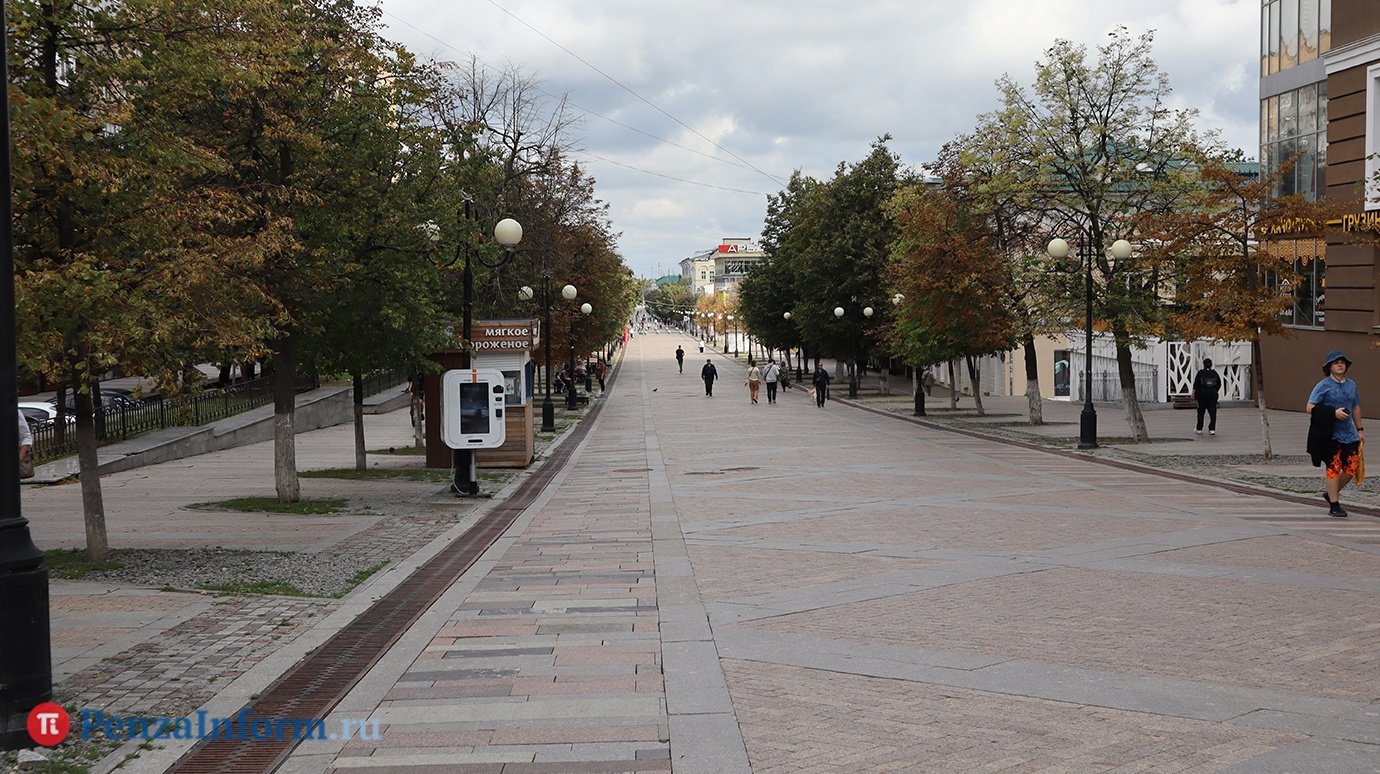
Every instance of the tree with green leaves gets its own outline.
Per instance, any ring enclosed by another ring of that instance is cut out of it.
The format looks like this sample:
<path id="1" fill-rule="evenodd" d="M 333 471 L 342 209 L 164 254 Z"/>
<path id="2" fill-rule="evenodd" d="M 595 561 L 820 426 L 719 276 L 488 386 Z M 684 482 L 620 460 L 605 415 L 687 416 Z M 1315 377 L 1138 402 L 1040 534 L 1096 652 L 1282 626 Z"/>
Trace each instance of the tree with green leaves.
<path id="1" fill-rule="evenodd" d="M 1000 259 L 998 240 L 984 211 L 970 209 L 961 195 L 946 186 L 911 185 L 900 190 L 889 203 L 889 214 L 899 227 L 887 276 L 906 299 L 899 314 L 907 323 L 891 326 L 892 347 L 909 355 L 942 356 L 945 361 L 961 356 L 967 361 L 979 415 L 983 414 L 975 357 L 1009 350 L 1018 339 L 1017 315 L 1009 303 L 1011 278 L 1007 263 Z M 932 360 L 911 360 L 923 364 Z"/>
<path id="2" fill-rule="evenodd" d="M 896 226 L 885 214 L 886 203 L 908 178 L 901 169 L 898 157 L 887 147 L 888 135 L 875 140 L 867 157 L 851 165 L 840 163 L 831 181 L 815 184 L 793 177 L 794 188 L 783 193 L 776 219 L 770 218 L 764 235 L 772 262 L 786 260 L 792 281 L 794 306 L 789 310 L 803 340 L 856 369 L 861 361 L 882 342 L 881 332 L 889 318 L 889 295 L 881 279 L 896 233 Z M 869 306 L 875 313 L 869 318 L 860 313 Z M 843 317 L 835 314 L 837 307 L 845 310 Z"/>
<path id="3" fill-rule="evenodd" d="M 1095 264 L 1095 314 L 1113 337 L 1124 404 L 1135 439 L 1149 440 L 1136 392 L 1131 349 L 1163 331 L 1167 311 L 1160 296 L 1160 277 L 1153 253 L 1138 249 L 1125 259 L 1113 258 L 1107 248 L 1118 237 L 1138 244 L 1136 220 L 1145 213 L 1173 211 L 1197 185 L 1194 170 L 1181 159 L 1185 146 L 1209 144 L 1192 127 L 1195 111 L 1170 108 L 1168 80 L 1152 57 L 1153 33 L 1133 37 L 1123 28 L 1117 28 L 1091 58 L 1087 47 L 1058 39 L 1037 65 L 1034 83 L 1029 91 L 1007 75 L 997 81 L 1003 106 L 992 117 L 1003 125 L 1002 136 L 1020 140 L 1011 152 L 1028 167 L 1032 190 L 1039 191 L 1050 214 L 1049 237 L 1063 235 L 1072 243 L 1080 242 Z"/>
<path id="4" fill-rule="evenodd" d="M 190 24 L 178 3 L 151 0 L 90 5 L 61 0 L 23 1 L 10 5 L 16 280 L 19 356 L 24 369 L 50 378 L 76 393 L 76 434 L 88 554 L 103 561 L 109 551 L 97 457 L 96 413 L 92 393 L 99 375 L 116 366 L 152 376 L 168 394 L 180 383 L 188 353 L 231 347 L 259 352 L 269 327 L 257 311 L 267 300 L 247 281 L 276 237 L 273 225 L 249 234 L 245 226 L 257 217 L 235 191 L 214 181 L 227 170 L 224 161 L 198 144 L 173 118 L 178 108 L 198 99 L 205 72 L 228 66 L 213 54 L 223 31 L 208 14 Z"/>

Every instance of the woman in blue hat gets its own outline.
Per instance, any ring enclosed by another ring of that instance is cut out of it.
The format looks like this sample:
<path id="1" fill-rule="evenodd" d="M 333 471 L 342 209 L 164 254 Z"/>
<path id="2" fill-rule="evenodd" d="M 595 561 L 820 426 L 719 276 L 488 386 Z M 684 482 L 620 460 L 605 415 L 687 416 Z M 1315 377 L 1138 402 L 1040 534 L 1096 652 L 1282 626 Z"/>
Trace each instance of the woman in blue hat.
<path id="1" fill-rule="evenodd" d="M 1312 389 L 1305 410 L 1310 414 L 1309 451 L 1316 465 L 1325 462 L 1325 498 L 1328 502 L 1330 515 L 1343 518 L 1348 515 L 1339 502 L 1340 491 L 1356 476 L 1360 459 L 1359 449 L 1364 437 L 1362 413 L 1356 383 L 1346 376 L 1351 362 L 1341 350 L 1332 350 L 1326 357 L 1322 369 L 1326 376 Z"/>

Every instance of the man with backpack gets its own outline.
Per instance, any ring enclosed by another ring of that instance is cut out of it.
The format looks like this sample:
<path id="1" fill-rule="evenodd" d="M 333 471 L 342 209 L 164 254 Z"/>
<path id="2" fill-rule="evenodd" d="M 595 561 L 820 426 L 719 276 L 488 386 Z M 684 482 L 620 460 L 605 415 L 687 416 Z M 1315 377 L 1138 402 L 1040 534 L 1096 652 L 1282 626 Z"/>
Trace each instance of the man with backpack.
<path id="1" fill-rule="evenodd" d="M 1197 407 L 1197 421 L 1195 433 L 1202 435 L 1204 414 L 1207 413 L 1210 419 L 1209 426 L 1209 435 L 1215 435 L 1218 405 L 1218 399 L 1222 384 L 1221 377 L 1213 368 L 1213 363 L 1211 359 L 1204 359 L 1202 368 L 1195 377 L 1193 385 L 1193 392 Z"/>
<path id="2" fill-rule="evenodd" d="M 773 405 L 776 401 L 777 391 L 780 374 L 780 368 L 773 358 L 769 358 L 768 365 L 762 370 L 762 376 L 766 385 L 768 403 Z"/>

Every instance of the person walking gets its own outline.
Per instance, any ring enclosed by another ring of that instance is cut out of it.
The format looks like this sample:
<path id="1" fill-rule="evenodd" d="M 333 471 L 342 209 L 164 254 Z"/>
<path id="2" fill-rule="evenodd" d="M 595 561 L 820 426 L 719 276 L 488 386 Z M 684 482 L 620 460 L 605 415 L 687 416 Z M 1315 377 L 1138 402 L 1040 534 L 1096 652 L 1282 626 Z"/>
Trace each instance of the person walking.
<path id="1" fill-rule="evenodd" d="M 675 357 L 678 365 L 679 372 L 683 374 L 683 368 L 685 353 L 682 347 L 678 345 L 675 353 Z"/>
<path id="2" fill-rule="evenodd" d="M 699 353 L 703 355 L 705 346 L 703 339 L 699 339 L 698 342 Z"/>
<path id="3" fill-rule="evenodd" d="M 767 367 L 763 370 L 763 377 L 766 386 L 768 403 L 773 404 L 776 402 L 778 381 L 780 377 L 781 369 L 773 358 L 769 358 Z"/>
<path id="4" fill-rule="evenodd" d="M 706 359 L 706 362 L 702 369 L 701 375 L 705 385 L 705 394 L 712 397 L 713 386 L 714 382 L 717 378 L 717 370 L 710 359 Z"/>
<path id="5" fill-rule="evenodd" d="M 1312 389 L 1305 407 L 1311 418 L 1308 440 L 1308 451 L 1316 467 L 1325 462 L 1324 484 L 1325 488 L 1324 498 L 1328 503 L 1330 516 L 1347 517 L 1347 513 L 1341 506 L 1339 498 L 1341 490 L 1355 477 L 1359 467 L 1364 434 L 1362 412 L 1356 383 L 1346 376 L 1351 362 L 1340 349 L 1328 353 L 1322 367 L 1325 377 Z"/>
<path id="6" fill-rule="evenodd" d="M 922 386 L 927 397 L 932 397 L 932 390 L 935 383 L 935 377 L 933 371 L 930 367 L 925 367 L 922 378 Z"/>
<path id="7" fill-rule="evenodd" d="M 1193 384 L 1193 393 L 1197 406 L 1197 420 L 1195 433 L 1200 435 L 1203 430 L 1204 413 L 1209 415 L 1209 435 L 1215 435 L 1218 407 L 1218 399 L 1222 383 L 1220 375 L 1213 368 L 1213 363 L 1212 359 L 1204 358 L 1203 367 L 1196 375 Z"/>
<path id="8" fill-rule="evenodd" d="M 828 397 L 828 386 L 831 378 L 828 372 L 824 368 L 822 364 L 817 362 L 815 370 L 812 375 L 812 382 L 815 393 L 816 403 L 819 408 L 823 406 Z"/>
<path id="9" fill-rule="evenodd" d="M 748 386 L 751 403 L 758 404 L 758 396 L 763 377 L 761 369 L 758 368 L 753 360 L 749 360 L 745 384 Z"/>

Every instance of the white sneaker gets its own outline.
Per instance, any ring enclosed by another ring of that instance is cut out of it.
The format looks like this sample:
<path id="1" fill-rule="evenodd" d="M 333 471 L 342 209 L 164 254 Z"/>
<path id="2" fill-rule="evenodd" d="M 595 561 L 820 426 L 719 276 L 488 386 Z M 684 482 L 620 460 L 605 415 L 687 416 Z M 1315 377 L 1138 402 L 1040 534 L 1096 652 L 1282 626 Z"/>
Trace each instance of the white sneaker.
<path id="1" fill-rule="evenodd" d="M 1210 435 L 1215 436 L 1216 434 L 1215 430 L 1211 430 L 1209 431 Z"/>
<path id="2" fill-rule="evenodd" d="M 1195 429 L 1195 434 L 1200 435 L 1202 434 L 1202 430 L 1200 429 Z"/>

